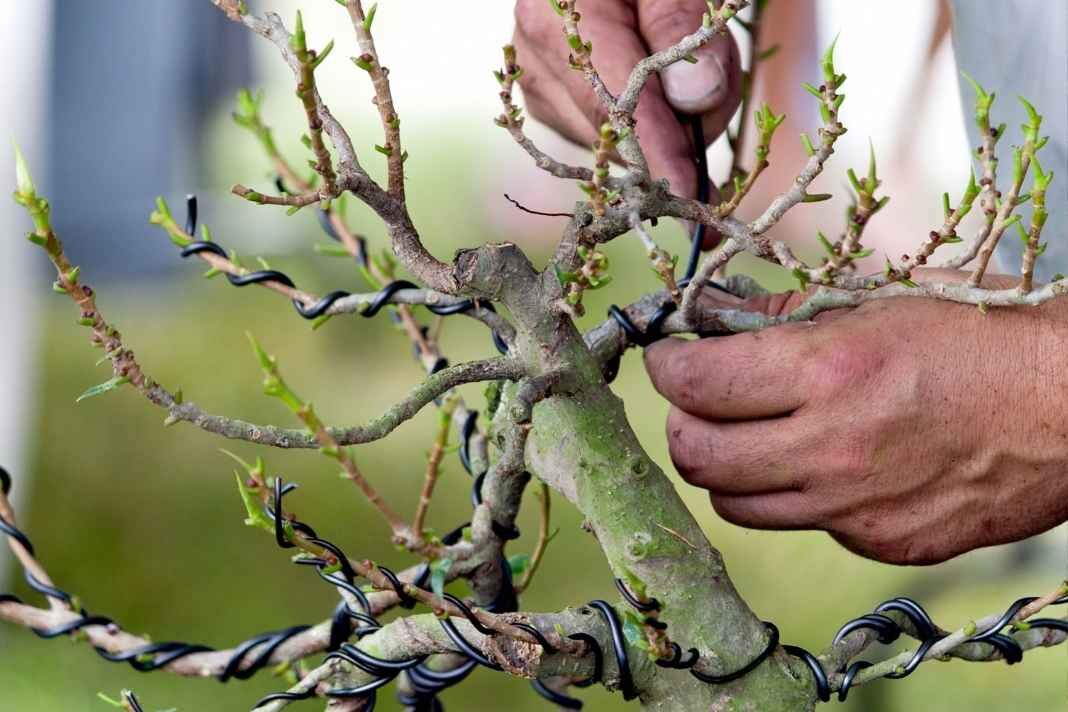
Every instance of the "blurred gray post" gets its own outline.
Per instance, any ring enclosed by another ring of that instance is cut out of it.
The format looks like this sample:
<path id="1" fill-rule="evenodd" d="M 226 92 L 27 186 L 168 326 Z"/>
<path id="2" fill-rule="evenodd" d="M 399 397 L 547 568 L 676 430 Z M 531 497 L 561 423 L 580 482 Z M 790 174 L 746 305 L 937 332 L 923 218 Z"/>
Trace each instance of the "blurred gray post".
<path id="1" fill-rule="evenodd" d="M 201 140 L 211 115 L 250 79 L 249 34 L 226 20 L 205 0 L 172 3 L 166 0 L 94 0 L 90 2 L 4 2 L 0 8 L 0 62 L 8 68 L 0 110 L 4 146 L 0 174 L 6 177 L 0 203 L 0 325 L 6 338 L 0 362 L 0 463 L 17 478 L 16 498 L 25 499 L 32 474 L 24 457 L 33 445 L 34 391 L 41 375 L 34 370 L 41 300 L 50 296 L 51 267 L 21 236 L 30 228 L 24 213 L 10 199 L 14 164 L 8 141 L 17 140 L 27 157 L 39 188 L 52 201 L 54 221 L 73 261 L 83 267 L 83 276 L 93 284 L 148 275 L 176 259 L 146 222 L 156 195 L 182 195 L 206 181 L 200 169 Z M 87 369 L 96 357 L 85 345 Z M 8 554 L 5 546 L 0 551 L 0 564 Z"/>
<path id="2" fill-rule="evenodd" d="M 207 180 L 200 166 L 201 139 L 211 116 L 250 80 L 249 32 L 225 19 L 207 0 L 97 0 L 57 3 L 53 23 L 54 62 L 51 86 L 48 195 L 53 199 L 55 220 L 73 258 L 89 279 L 138 277 L 174 264 L 175 254 L 160 243 L 158 232 L 146 222 L 157 194 L 172 197 L 195 191 Z"/>
<path id="3" fill-rule="evenodd" d="M 975 0 L 954 0 L 953 40 L 958 68 L 970 74 L 988 91 L 998 93 L 991 119 L 1007 122 L 1007 138 L 999 143 L 1004 182 L 1011 179 L 1011 146 L 1021 143 L 1019 126 L 1027 121 L 1026 113 L 1016 96 L 1027 98 L 1044 117 L 1041 133 L 1051 138 L 1039 155 L 1043 168 L 1056 174 L 1047 199 L 1050 209 L 1043 236 L 1050 246 L 1038 263 L 1036 278 L 1048 282 L 1055 273 L 1068 273 L 1068 166 L 1068 2 L 1041 0 L 1001 0 L 997 2 L 979 2 Z M 1020 272 L 1022 245 L 1013 232 L 1003 237 L 998 249 L 1000 271 L 1017 276 Z M 969 138 L 973 149 L 980 144 L 977 128 L 971 118 L 974 114 L 974 92 L 962 79 L 961 91 Z M 1030 189 L 1030 181 L 1024 185 L 1024 193 Z"/>
<path id="4" fill-rule="evenodd" d="M 31 226 L 23 210 L 9 197 L 14 185 L 14 161 L 11 141 L 17 142 L 30 164 L 33 175 L 39 183 L 46 173 L 41 159 L 46 133 L 42 130 L 49 64 L 48 46 L 40 40 L 46 36 L 50 15 L 49 3 L 5 3 L 0 13 L 0 65 L 19 70 L 6 72 L 3 97 L 0 101 L 0 128 L 3 134 L 0 152 L 0 174 L 4 188 L 0 194 L 0 328 L 5 335 L 4 347 L 0 353 L 0 465 L 17 477 L 23 474 L 31 434 L 27 426 L 34 418 L 32 394 L 38 377 L 32 361 L 37 348 L 35 321 L 37 298 L 49 284 L 32 278 L 31 264 L 40 257 L 23 237 Z M 15 498 L 23 498 L 27 488 L 19 486 L 14 493 Z M 0 550 L 0 563 L 4 562 L 9 551 L 5 545 Z"/>

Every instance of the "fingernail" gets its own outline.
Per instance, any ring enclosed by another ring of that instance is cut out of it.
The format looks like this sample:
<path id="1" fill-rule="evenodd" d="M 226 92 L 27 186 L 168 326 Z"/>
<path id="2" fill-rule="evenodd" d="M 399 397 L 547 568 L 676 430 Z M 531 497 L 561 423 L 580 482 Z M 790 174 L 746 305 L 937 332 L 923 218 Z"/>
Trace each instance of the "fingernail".
<path id="1" fill-rule="evenodd" d="M 698 62 L 677 61 L 661 72 L 661 78 L 667 99 L 676 110 L 689 114 L 704 113 L 718 106 L 727 94 L 726 72 L 718 56 L 714 53 L 698 54 Z"/>

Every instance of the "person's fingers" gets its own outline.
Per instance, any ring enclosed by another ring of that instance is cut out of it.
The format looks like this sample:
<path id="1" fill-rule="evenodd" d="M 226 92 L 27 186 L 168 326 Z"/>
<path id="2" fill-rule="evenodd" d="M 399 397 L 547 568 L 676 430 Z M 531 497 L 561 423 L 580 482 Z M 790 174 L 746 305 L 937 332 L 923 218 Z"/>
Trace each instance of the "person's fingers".
<path id="1" fill-rule="evenodd" d="M 821 500 L 806 492 L 792 490 L 752 496 L 729 496 L 710 494 L 710 500 L 714 509 L 721 518 L 735 525 L 756 529 L 779 530 L 820 529 L 826 525 L 826 517 Z"/>
<path id="2" fill-rule="evenodd" d="M 814 439 L 811 427 L 805 420 L 785 418 L 729 423 L 703 420 L 677 408 L 671 408 L 666 427 L 670 454 L 677 471 L 688 483 L 720 495 L 754 495 L 786 491 L 804 491 L 810 487 L 812 475 L 804 469 L 811 459 L 802 452 L 802 445 Z"/>
<path id="3" fill-rule="evenodd" d="M 739 52 L 732 35 L 716 37 L 693 53 L 697 63 L 679 61 L 665 68 L 660 75 L 664 95 L 667 102 L 677 112 L 689 115 L 700 114 L 706 146 L 711 144 L 727 127 L 741 101 L 742 76 Z M 685 36 L 694 32 L 701 26 L 702 16 L 708 7 L 705 0 L 638 0 L 637 7 L 639 30 L 650 51 L 657 52 L 672 46 Z M 673 192 L 686 197 L 696 197 L 696 167 L 693 160 L 694 145 L 688 129 L 683 129 L 686 135 L 685 162 L 668 157 L 660 171 L 671 183 Z M 709 231 L 704 241 L 704 248 L 709 249 L 719 242 L 719 236 Z M 719 202 L 718 190 L 713 187 L 709 200 L 713 204 Z M 655 158 L 649 156 L 651 167 Z"/>
<path id="4" fill-rule="evenodd" d="M 803 325 L 787 325 L 757 333 L 749 333 L 687 341 L 675 338 L 660 340 L 645 349 L 645 364 L 654 386 L 668 401 L 695 416 L 716 420 L 767 418 L 788 414 L 804 405 L 809 395 L 807 367 L 813 357 L 813 346 L 805 336 L 810 327 Z"/>
<path id="5" fill-rule="evenodd" d="M 736 43 L 730 34 L 716 37 L 693 53 L 697 63 L 682 61 L 674 63 L 660 73 L 666 99 L 673 108 L 684 114 L 715 115 L 720 121 L 705 124 L 707 141 L 711 142 L 723 129 L 740 102 L 741 94 L 741 67 Z M 637 7 L 639 30 L 651 52 L 657 52 L 671 47 L 684 37 L 699 29 L 708 6 L 706 0 L 638 0 Z"/>
<path id="6" fill-rule="evenodd" d="M 528 1 L 517 4 L 517 26 L 515 38 L 521 66 L 534 68 L 532 72 L 525 71 L 520 83 L 525 95 L 532 94 L 535 100 L 528 107 L 532 116 L 547 123 L 570 140 L 588 147 L 595 141 L 600 126 L 607 118 L 606 110 L 582 73 L 570 69 L 568 59 L 570 52 L 558 18 L 543 1 L 535 5 Z M 664 96 L 659 77 L 654 76 L 645 84 L 635 115 L 635 132 L 640 140 L 654 178 L 667 178 L 674 193 L 689 197 L 696 196 L 696 173 L 691 139 Z M 583 13 L 581 29 L 583 39 L 592 43 L 592 60 L 607 88 L 614 93 L 622 91 L 634 66 L 650 52 L 638 31 L 638 19 L 632 3 L 603 2 Z M 560 87 L 571 98 L 564 101 Z"/>

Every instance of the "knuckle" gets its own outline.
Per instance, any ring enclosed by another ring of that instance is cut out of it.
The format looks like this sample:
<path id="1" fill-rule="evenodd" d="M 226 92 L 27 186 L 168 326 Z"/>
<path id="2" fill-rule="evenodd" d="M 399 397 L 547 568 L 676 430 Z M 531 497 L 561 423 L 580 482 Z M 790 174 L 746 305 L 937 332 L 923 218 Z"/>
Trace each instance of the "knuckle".
<path id="1" fill-rule="evenodd" d="M 679 475 L 689 484 L 698 485 L 706 478 L 706 466 L 700 453 L 702 449 L 700 437 L 691 426 L 686 423 L 683 416 L 674 408 L 668 418 L 667 427 L 667 433 L 670 457 Z"/>
<path id="2" fill-rule="evenodd" d="M 812 364 L 818 370 L 814 374 L 822 390 L 833 393 L 854 389 L 872 380 L 881 370 L 885 362 L 886 354 L 857 338 L 844 338 L 828 344 L 815 347 L 814 353 L 805 356 L 805 361 Z"/>
<path id="3" fill-rule="evenodd" d="M 699 351 L 692 348 L 681 349 L 664 365 L 670 394 L 669 399 L 683 410 L 692 412 L 700 406 L 702 399 L 703 366 Z"/>
<path id="4" fill-rule="evenodd" d="M 831 448 L 825 451 L 826 458 L 825 465 L 828 472 L 836 473 L 847 482 L 855 482 L 867 479 L 874 471 L 876 449 L 872 439 L 866 433 L 850 430 L 837 439 L 836 444 Z"/>

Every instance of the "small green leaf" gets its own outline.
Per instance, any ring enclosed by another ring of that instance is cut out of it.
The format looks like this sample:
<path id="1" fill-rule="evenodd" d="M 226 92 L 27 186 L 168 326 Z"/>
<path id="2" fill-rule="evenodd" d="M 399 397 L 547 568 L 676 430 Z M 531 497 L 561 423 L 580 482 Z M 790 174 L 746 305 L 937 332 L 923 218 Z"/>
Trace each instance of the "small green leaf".
<path id="1" fill-rule="evenodd" d="M 834 197 L 832 194 L 824 193 L 809 193 L 804 196 L 802 200 L 803 203 L 815 203 L 827 201 Z"/>
<path id="2" fill-rule="evenodd" d="M 89 398 L 114 390 L 125 384 L 129 383 L 128 377 L 117 376 L 105 382 L 89 388 L 78 397 L 75 402 L 77 403 Z"/>
<path id="3" fill-rule="evenodd" d="M 436 559 L 430 564 L 431 577 L 430 580 L 432 590 L 439 598 L 443 596 L 447 575 L 453 564 L 453 559 L 448 557 Z"/>
<path id="4" fill-rule="evenodd" d="M 764 61 L 769 59 L 776 54 L 777 54 L 781 47 L 779 44 L 776 44 L 760 52 L 757 56 L 757 61 Z"/>
<path id="5" fill-rule="evenodd" d="M 362 26 L 365 31 L 370 31 L 377 11 L 377 2 L 372 4 L 365 16 Z"/>
<path id="6" fill-rule="evenodd" d="M 315 60 L 310 64 L 313 70 L 319 66 L 330 54 L 334 47 L 334 41 L 330 40 L 326 46 L 317 54 Z"/>
<path id="7" fill-rule="evenodd" d="M 274 523 L 263 510 L 261 503 L 256 494 L 251 488 L 247 486 L 238 472 L 234 471 L 235 478 L 242 501 L 248 515 L 244 522 L 248 526 L 261 528 L 270 533 L 274 533 Z"/>
<path id="8" fill-rule="evenodd" d="M 266 371 L 272 371 L 275 366 L 275 361 L 261 346 L 250 332 L 246 332 L 246 335 L 262 368 Z"/>
<path id="9" fill-rule="evenodd" d="M 17 144 L 13 144 L 15 155 L 16 183 L 17 192 L 21 195 L 26 196 L 31 196 L 36 194 L 35 187 L 26 162 L 25 158 Z"/>
<path id="10" fill-rule="evenodd" d="M 836 72 L 834 66 L 834 52 L 840 35 L 836 35 L 834 39 L 824 54 L 821 61 L 822 68 L 825 80 L 829 83 L 834 83 L 836 79 Z"/>
<path id="11" fill-rule="evenodd" d="M 529 567 L 531 559 L 530 554 L 520 553 L 508 557 L 508 561 L 513 578 L 521 576 Z"/>
<path id="12" fill-rule="evenodd" d="M 120 709 L 124 709 L 125 707 L 124 703 L 120 700 L 113 699 L 108 696 L 102 692 L 97 692 L 97 698 L 108 704 L 112 706 Z"/>
<path id="13" fill-rule="evenodd" d="M 868 178 L 869 188 L 872 193 L 878 185 L 876 157 L 875 155 L 873 141 L 869 137 L 869 157 Z"/>
<path id="14" fill-rule="evenodd" d="M 832 244 L 821 231 L 817 231 L 817 238 L 824 249 L 831 257 L 836 257 L 837 254 Z"/>
<path id="15" fill-rule="evenodd" d="M 350 57 L 351 61 L 358 67 L 364 71 L 371 72 L 373 68 L 373 59 L 368 55 L 362 55 L 358 57 Z"/>

